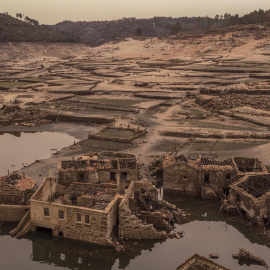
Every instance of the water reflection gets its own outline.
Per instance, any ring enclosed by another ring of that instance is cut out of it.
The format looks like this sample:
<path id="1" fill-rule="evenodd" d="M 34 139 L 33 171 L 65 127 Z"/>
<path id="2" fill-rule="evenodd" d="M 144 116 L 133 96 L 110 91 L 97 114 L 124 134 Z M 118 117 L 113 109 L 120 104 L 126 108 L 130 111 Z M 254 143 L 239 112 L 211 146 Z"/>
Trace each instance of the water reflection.
<path id="1" fill-rule="evenodd" d="M 252 243 L 256 243 L 270 247 L 270 240 L 260 228 L 251 224 L 249 220 L 244 220 L 240 215 L 234 215 L 226 213 L 220 213 L 219 210 L 220 203 L 215 200 L 201 200 L 196 198 L 190 199 L 184 199 L 184 197 L 182 201 L 173 201 L 172 203 L 178 207 L 187 210 L 192 213 L 191 220 L 204 221 L 210 221 L 223 222 L 225 229 L 230 225 L 237 229 L 241 233 Z"/>
<path id="2" fill-rule="evenodd" d="M 265 235 L 261 234 L 259 229 L 251 226 L 241 221 L 241 218 L 234 219 L 227 215 L 219 213 L 217 202 L 194 200 L 179 202 L 173 202 L 180 207 L 186 209 L 190 209 L 194 214 L 191 221 L 185 224 L 177 226 L 177 230 L 184 230 L 184 238 L 180 239 L 168 239 L 164 241 L 128 241 L 126 250 L 118 253 L 114 249 L 66 239 L 54 237 L 50 234 L 43 232 L 31 233 L 21 240 L 13 239 L 7 233 L 17 224 L 5 224 L 0 227 L 1 232 L 0 237 L 0 250 L 5 250 L 5 256 L 0 256 L 4 266 L 12 264 L 16 266 L 5 269 L 18 269 L 17 265 L 23 265 L 25 269 L 53 269 L 57 266 L 63 269 L 81 270 L 86 269 L 98 270 L 123 269 L 129 270 L 146 269 L 160 270 L 167 269 L 174 269 L 195 253 L 208 257 L 210 253 L 215 252 L 219 253 L 220 257 L 216 262 L 232 270 L 262 270 L 263 267 L 255 265 L 249 266 L 232 258 L 232 253 L 237 253 L 239 248 L 243 247 L 263 258 L 270 266 L 270 244 Z M 22 251 L 17 248 L 19 246 L 23 247 L 24 256 L 19 256 Z M 16 265 L 13 261 L 14 256 L 16 256 Z"/>
<path id="3" fill-rule="evenodd" d="M 39 232 L 38 234 L 32 234 L 26 237 L 32 241 L 32 260 L 35 261 L 44 262 L 51 265 L 55 265 L 72 269 L 77 269 L 81 270 L 86 269 L 105 270 L 111 270 L 117 259 L 119 260 L 119 269 L 124 269 L 129 265 L 131 260 L 142 254 L 142 250 L 151 250 L 158 241 L 132 241 L 128 243 L 126 251 L 118 253 L 112 248 L 89 244 L 77 241 L 69 240 L 62 238 L 56 238 L 43 232 Z"/>
<path id="4" fill-rule="evenodd" d="M 21 132 L 15 131 L 11 132 L 0 132 L 0 135 L 8 134 L 12 135 L 16 137 L 21 137 Z M 24 132 L 27 133 L 37 133 L 35 132 Z"/>

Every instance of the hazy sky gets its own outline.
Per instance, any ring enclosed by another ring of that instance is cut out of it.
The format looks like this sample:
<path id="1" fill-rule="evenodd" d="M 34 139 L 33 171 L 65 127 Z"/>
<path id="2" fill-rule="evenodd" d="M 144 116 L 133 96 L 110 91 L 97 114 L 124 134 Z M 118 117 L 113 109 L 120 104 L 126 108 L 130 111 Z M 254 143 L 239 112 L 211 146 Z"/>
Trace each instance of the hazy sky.
<path id="1" fill-rule="evenodd" d="M 7 12 L 14 17 L 16 13 L 22 13 L 25 15 L 37 20 L 41 23 L 48 24 L 53 24 L 65 20 L 78 21 L 109 20 L 118 19 L 124 17 L 148 18 L 156 16 L 169 16 L 173 17 L 192 16 L 203 16 L 207 15 L 212 17 L 218 14 L 222 14 L 226 13 L 243 15 L 257 9 L 262 9 L 266 10 L 270 9 L 270 0 L 0 0 L 0 12 Z"/>

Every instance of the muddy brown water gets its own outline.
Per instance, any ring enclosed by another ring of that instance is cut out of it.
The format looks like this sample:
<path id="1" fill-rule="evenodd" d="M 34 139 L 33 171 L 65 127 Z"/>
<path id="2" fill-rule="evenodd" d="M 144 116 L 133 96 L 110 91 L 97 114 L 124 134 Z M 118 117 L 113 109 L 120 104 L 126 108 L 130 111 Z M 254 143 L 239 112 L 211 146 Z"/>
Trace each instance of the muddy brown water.
<path id="1" fill-rule="evenodd" d="M 219 253 L 220 257 L 216 262 L 232 270 L 256 270 L 265 269 L 261 266 L 241 264 L 232 258 L 232 253 L 237 253 L 239 248 L 243 247 L 264 259 L 270 266 L 270 240 L 257 228 L 249 225 L 240 218 L 218 213 L 218 203 L 209 201 L 202 201 L 190 198 L 182 201 L 172 202 L 182 209 L 186 209 L 193 213 L 190 221 L 176 227 L 176 231 L 184 231 L 184 237 L 180 239 L 169 239 L 161 241 L 150 240 L 146 241 L 128 241 L 126 250 L 119 253 L 112 249 L 72 240 L 54 237 L 48 232 L 41 232 L 31 233 L 19 240 L 13 238 L 7 233 L 17 225 L 10 222 L 0 226 L 0 269 L 10 270 L 21 269 L 33 270 L 60 269 L 79 269 L 106 270 L 125 269 L 129 270 L 146 269 L 174 269 L 195 253 L 208 257 L 210 253 Z M 61 133 L 49 132 L 22 133 L 5 133 L 0 135 L 1 159 L 0 168 L 6 173 L 12 164 L 18 168 L 24 164 L 33 162 L 37 159 L 48 158 L 52 153 L 51 149 L 60 149 L 74 142 L 74 137 Z"/>
<path id="2" fill-rule="evenodd" d="M 219 253 L 220 257 L 214 261 L 232 270 L 260 270 L 265 269 L 261 266 L 241 264 L 232 258 L 232 253 L 237 253 L 239 248 L 243 247 L 261 257 L 270 265 L 270 240 L 265 235 L 261 234 L 260 230 L 243 222 L 237 217 L 232 217 L 218 212 L 217 203 L 207 202 L 194 199 L 188 201 L 178 202 L 174 202 L 177 206 L 190 210 L 193 214 L 192 219 L 187 223 L 177 226 L 177 231 L 184 231 L 184 237 L 181 239 L 168 239 L 164 241 L 129 241 L 127 244 L 127 250 L 119 253 L 110 248 L 106 248 L 81 242 L 55 237 L 46 232 L 41 232 L 31 233 L 19 240 L 15 239 L 8 235 L 9 230 L 17 224 L 7 223 L 0 227 L 0 261 L 1 269 L 9 270 L 18 269 L 36 270 L 63 269 L 82 270 L 86 269 L 101 270 L 129 269 L 127 270 L 150 269 L 160 270 L 169 269 L 174 269 L 195 253 L 208 257 L 211 252 Z"/>
<path id="3" fill-rule="evenodd" d="M 78 139 L 76 139 L 72 136 L 62 133 L 44 131 L 46 132 L 20 132 L 4 133 L 0 133 L 0 147 L 1 151 L 0 162 L 0 175 L 5 175 L 9 172 L 15 171 L 29 165 L 37 160 L 48 158 L 54 153 L 59 150 L 74 143 L 78 141 Z"/>

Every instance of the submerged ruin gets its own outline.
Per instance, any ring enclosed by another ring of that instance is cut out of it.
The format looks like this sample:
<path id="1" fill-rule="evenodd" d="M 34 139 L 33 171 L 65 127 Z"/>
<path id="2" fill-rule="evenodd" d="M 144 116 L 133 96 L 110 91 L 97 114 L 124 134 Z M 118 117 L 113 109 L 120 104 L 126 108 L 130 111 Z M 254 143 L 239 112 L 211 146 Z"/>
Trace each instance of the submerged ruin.
<path id="1" fill-rule="evenodd" d="M 10 233 L 19 238 L 29 231 L 45 229 L 57 237 L 86 241 L 85 247 L 95 243 L 120 249 L 125 240 L 134 239 L 133 244 L 144 242 L 150 243 L 150 252 L 154 245 L 149 239 L 161 239 L 171 237 L 181 238 L 181 233 L 172 230 L 176 223 L 183 223 L 189 215 L 157 197 L 162 197 L 152 185 L 142 179 L 149 181 L 163 180 L 165 199 L 180 199 L 176 204 L 179 208 L 191 209 L 186 205 L 194 203 L 193 214 L 197 215 L 196 208 L 200 203 L 215 204 L 215 217 L 211 219 L 211 208 L 199 213 L 202 224 L 182 226 L 189 238 L 190 227 L 199 234 L 204 235 L 204 224 L 210 220 L 219 220 L 235 227 L 243 225 L 240 217 L 218 213 L 219 202 L 223 200 L 226 209 L 247 218 L 264 229 L 250 227 L 250 231 L 266 233 L 269 227 L 269 174 L 261 160 L 251 155 L 258 155 L 268 166 L 270 133 L 269 110 L 269 32 L 263 27 L 254 29 L 229 29 L 224 32 L 214 30 L 207 34 L 183 33 L 183 38 L 171 37 L 160 39 L 129 39 L 95 48 L 46 44 L 2 44 L 3 68 L 1 83 L 0 123 L 2 132 L 51 130 L 76 134 L 81 141 L 59 151 L 53 151 L 51 158 L 43 161 L 36 157 L 36 162 L 21 169 L 38 181 L 40 188 L 26 204 L 2 204 L 8 214 L 20 208 L 20 224 Z M 80 248 L 73 253 L 77 246 L 70 240 L 57 241 L 51 236 L 52 242 L 43 242 L 33 250 L 33 258 L 54 264 L 60 259 L 59 266 L 72 267 L 70 257 L 62 264 L 62 253 L 70 254 L 75 268 L 88 267 L 88 258 L 118 257 L 110 251 L 104 257 L 94 255 L 85 250 L 84 267 L 76 262 L 81 259 Z M 187 252 L 188 241 L 168 240 L 161 248 L 154 248 L 175 259 L 157 267 L 175 269 L 177 265 L 193 254 Z M 153 165 L 154 179 L 149 176 L 149 163 L 151 159 L 174 151 L 184 155 L 169 156 Z M 205 256 L 214 251 L 224 255 L 223 250 L 203 250 L 215 243 L 206 225 L 208 233 L 200 253 Z M 222 247 L 238 250 L 240 242 L 227 241 Z M 205 259 L 192 268 L 210 267 L 224 269 L 213 264 L 207 264 Z M 244 238 L 240 229 L 238 234 L 232 233 L 225 236 Z M 39 235 L 33 233 L 28 236 L 39 243 Z M 41 185 L 42 180 L 51 167 L 52 173 Z M 149 268 L 145 261 L 134 268 Z M 109 152 L 123 150 L 137 155 Z M 202 202 L 193 197 L 214 200 Z M 59 248 L 55 250 L 55 242 L 61 242 Z M 185 202 L 181 195 L 189 196 Z M 223 261 L 232 259 L 221 256 Z M 127 261 L 120 268 L 128 267 Z M 60 160 L 57 172 L 56 160 Z M 238 269 L 226 263 L 229 268 Z M 218 229 L 219 237 L 223 232 Z M 78 158 L 71 158 L 86 153 Z"/>
<path id="2" fill-rule="evenodd" d="M 246 217 L 251 220 L 256 224 L 263 227 L 270 225 L 270 174 L 265 174 L 261 175 L 252 175 L 254 176 L 247 175 L 242 178 L 238 181 L 230 185 L 230 194 L 226 200 L 224 200 L 221 209 L 230 212 L 235 210 L 241 215 Z"/>
<path id="3" fill-rule="evenodd" d="M 0 177 L 0 221 L 9 222 L 17 222 L 21 220 L 21 219 L 30 208 L 30 199 L 31 197 L 37 189 L 37 185 L 35 180 L 28 177 L 23 174 L 14 173 L 9 175 Z"/>
<path id="4" fill-rule="evenodd" d="M 204 257 L 197 254 L 195 254 L 187 260 L 182 264 L 177 267 L 176 270 L 208 270 L 206 269 L 213 270 L 230 270 Z"/>
<path id="5" fill-rule="evenodd" d="M 197 159 L 192 159 L 181 155 L 179 156 L 165 156 L 163 163 L 163 184 L 165 196 L 178 195 L 182 195 L 197 196 L 206 199 L 218 198 L 221 199 L 225 193 L 225 195 L 229 195 L 230 185 L 246 175 L 264 175 L 268 172 L 265 166 L 259 158 L 232 157 L 225 160 L 213 160 L 199 156 Z"/>
<path id="6" fill-rule="evenodd" d="M 71 161 L 61 161 L 58 179 L 51 177 L 45 178 L 42 184 L 30 199 L 30 209 L 23 218 L 17 228 L 10 232 L 18 238 L 29 232 L 42 228 L 50 230 L 53 235 L 103 245 L 115 246 L 119 250 L 119 241 L 131 239 L 161 239 L 169 237 L 175 223 L 180 223 L 186 219 L 188 214 L 168 202 L 158 199 L 158 191 L 149 181 L 138 181 L 138 166 L 136 157 L 128 154 L 103 152 L 99 156 L 85 155 Z M 110 160 L 106 158 L 109 154 L 114 157 Z M 175 237 L 179 238 L 179 233 Z"/>
<path id="7" fill-rule="evenodd" d="M 118 177 L 127 184 L 131 182 L 140 179 L 140 168 L 139 163 L 137 159 L 134 155 L 121 153 L 111 152 L 107 152 L 93 153 L 93 152 L 82 156 L 76 159 L 59 161 L 58 166 L 58 178 L 59 184 L 66 186 L 73 182 L 96 183 L 109 182 L 116 183 Z"/>

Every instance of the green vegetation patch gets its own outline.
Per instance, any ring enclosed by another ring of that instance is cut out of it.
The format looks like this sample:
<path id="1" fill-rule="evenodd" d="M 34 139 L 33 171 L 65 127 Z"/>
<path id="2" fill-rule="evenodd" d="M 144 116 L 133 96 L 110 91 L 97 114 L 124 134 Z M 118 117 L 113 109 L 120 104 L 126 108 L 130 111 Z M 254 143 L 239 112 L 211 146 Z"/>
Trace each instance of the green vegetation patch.
<path id="1" fill-rule="evenodd" d="M 8 88 L 12 88 L 13 87 L 26 85 L 30 83 L 31 82 L 17 81 L 0 81 L 0 87 Z"/>
<path id="2" fill-rule="evenodd" d="M 128 139 L 134 136 L 135 134 L 136 133 L 132 130 L 128 130 L 112 129 L 107 129 L 105 130 L 100 132 L 99 135 L 103 137 L 119 138 Z"/>
<path id="3" fill-rule="evenodd" d="M 221 124 L 212 122 L 209 122 L 197 120 L 191 120 L 187 120 L 191 123 L 199 127 L 204 128 L 208 128 L 224 130 L 254 130 L 253 128 L 249 127 L 237 126 Z"/>
<path id="4" fill-rule="evenodd" d="M 203 121 L 198 120 L 194 120 L 190 119 L 192 120 L 187 120 L 191 123 L 202 128 L 207 128 L 223 130 L 255 130 L 254 128 L 242 126 L 238 126 L 222 124 L 218 123 Z"/>
<path id="5" fill-rule="evenodd" d="M 129 143 L 125 143 L 119 142 L 109 141 L 94 139 L 86 139 L 88 140 L 84 140 L 79 143 L 82 147 L 83 151 L 96 151 L 100 149 L 101 150 L 123 150 L 129 148 L 131 145 Z"/>
<path id="6" fill-rule="evenodd" d="M 189 113 L 193 116 L 195 117 L 199 117 L 204 113 L 201 111 L 196 109 L 192 109 L 190 111 L 189 109 Z"/>
<path id="7" fill-rule="evenodd" d="M 28 82 L 33 83 L 40 83 L 48 81 L 46 80 L 48 79 L 40 78 L 26 78 L 18 80 L 21 82 L 25 82 L 30 83 Z"/>
<path id="8" fill-rule="evenodd" d="M 162 139 L 162 140 L 157 141 L 153 147 L 152 147 L 151 151 L 162 152 L 169 152 L 174 150 L 180 145 L 181 141 L 179 140 L 180 141 L 166 139 Z"/>
<path id="9" fill-rule="evenodd" d="M 229 125 L 213 122 L 204 121 L 192 119 L 178 118 L 174 118 L 176 119 L 170 119 L 166 121 L 184 121 L 199 127 L 202 128 L 210 129 L 227 130 L 231 130 L 248 131 L 255 131 L 256 129 L 249 126 L 241 126 Z"/>
<path id="10" fill-rule="evenodd" d="M 240 150 L 254 147 L 259 146 L 264 144 L 265 143 L 257 142 L 259 143 L 253 142 L 236 142 L 238 141 L 232 142 L 228 142 L 220 141 L 216 142 L 202 141 L 195 141 L 191 146 L 190 150 L 193 151 L 229 151 Z"/>
<path id="11" fill-rule="evenodd" d="M 91 103 L 108 105 L 123 106 L 132 106 L 140 103 L 144 101 L 145 100 L 139 100 L 121 99 L 110 99 L 102 98 L 96 99 L 83 96 L 80 96 L 70 99 L 72 101 L 82 102 Z"/>

